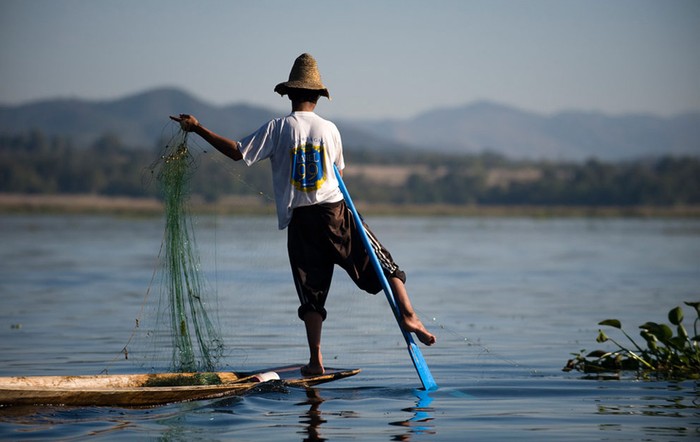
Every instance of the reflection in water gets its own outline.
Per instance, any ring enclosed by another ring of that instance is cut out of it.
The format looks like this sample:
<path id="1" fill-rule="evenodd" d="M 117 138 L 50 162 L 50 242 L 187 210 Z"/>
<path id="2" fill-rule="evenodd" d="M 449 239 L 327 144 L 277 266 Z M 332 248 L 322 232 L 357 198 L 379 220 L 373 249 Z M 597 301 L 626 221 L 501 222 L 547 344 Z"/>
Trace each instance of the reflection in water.
<path id="1" fill-rule="evenodd" d="M 626 421 L 631 421 L 637 417 L 646 419 L 644 424 L 640 426 L 644 434 L 650 437 L 669 436 L 684 437 L 699 434 L 697 422 L 688 421 L 689 416 L 700 417 L 699 413 L 693 412 L 700 409 L 700 397 L 698 391 L 700 384 L 696 381 L 680 381 L 667 384 L 662 382 L 649 382 L 642 384 L 641 389 L 646 391 L 646 395 L 628 397 L 624 388 L 612 390 L 613 394 L 601 395 L 596 405 L 597 413 L 602 416 L 625 416 Z M 622 424 L 599 425 L 600 431 L 620 431 Z M 694 390 L 695 396 L 686 394 Z"/>
<path id="2" fill-rule="evenodd" d="M 322 413 L 319 405 L 325 401 L 319 394 L 318 390 L 314 388 L 307 388 L 306 392 L 307 400 L 296 405 L 310 405 L 309 410 L 304 414 L 300 416 L 300 421 L 305 427 L 306 436 L 303 440 L 304 442 L 311 441 L 326 441 L 320 434 L 319 428 L 322 424 L 328 422 L 322 417 Z"/>
<path id="3" fill-rule="evenodd" d="M 433 434 L 437 433 L 433 429 L 434 425 L 430 423 L 433 419 L 431 414 L 434 410 L 429 407 L 433 400 L 428 391 L 415 389 L 414 393 L 417 398 L 416 406 L 403 409 L 405 411 L 414 413 L 413 417 L 404 421 L 392 422 L 389 424 L 398 426 L 407 427 L 408 431 L 404 434 L 396 435 L 392 440 L 401 441 L 410 441 L 413 434 Z"/>
<path id="4" fill-rule="evenodd" d="M 408 428 L 406 432 L 393 437 L 393 440 L 402 441 L 410 441 L 413 434 L 435 434 L 432 414 L 433 410 L 430 406 L 433 399 L 426 390 L 414 390 L 413 392 L 417 399 L 415 406 L 403 409 L 402 411 L 413 413 L 412 417 L 404 421 L 390 422 L 390 425 Z M 318 390 L 314 388 L 306 388 L 306 400 L 295 405 L 308 405 L 309 409 L 304 414 L 300 415 L 300 423 L 305 427 L 302 432 L 305 436 L 302 440 L 305 442 L 315 442 L 328 440 L 322 436 L 321 425 L 328 422 L 324 417 L 330 415 L 321 411 L 320 406 L 325 401 L 320 395 Z M 356 417 L 357 413 L 345 411 L 337 414 L 342 417 Z"/>

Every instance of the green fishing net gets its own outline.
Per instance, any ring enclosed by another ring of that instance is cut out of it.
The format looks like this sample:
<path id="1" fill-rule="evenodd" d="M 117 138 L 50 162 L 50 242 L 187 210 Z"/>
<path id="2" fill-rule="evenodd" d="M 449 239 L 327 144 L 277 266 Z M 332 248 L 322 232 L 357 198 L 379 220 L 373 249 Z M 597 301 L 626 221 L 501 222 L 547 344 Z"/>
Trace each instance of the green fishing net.
<path id="1" fill-rule="evenodd" d="M 159 258 L 160 288 L 159 310 L 166 309 L 169 322 L 169 329 L 172 345 L 172 370 L 180 372 L 213 371 L 218 360 L 222 355 L 224 347 L 220 331 L 207 311 L 208 301 L 211 297 L 203 275 L 195 239 L 193 219 L 189 209 L 190 185 L 192 175 L 196 169 L 195 160 L 187 144 L 188 133 L 180 130 L 169 142 L 160 158 L 152 165 L 151 170 L 155 175 L 163 198 L 165 215 L 165 230 Z"/>

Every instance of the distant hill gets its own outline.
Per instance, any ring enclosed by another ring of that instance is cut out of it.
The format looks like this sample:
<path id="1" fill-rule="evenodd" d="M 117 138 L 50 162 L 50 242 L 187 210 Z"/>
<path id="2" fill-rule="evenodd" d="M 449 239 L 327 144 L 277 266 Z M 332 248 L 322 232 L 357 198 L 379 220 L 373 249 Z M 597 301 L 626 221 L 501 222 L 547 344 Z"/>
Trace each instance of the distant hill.
<path id="1" fill-rule="evenodd" d="M 226 136 L 240 138 L 256 130 L 268 120 L 282 115 L 279 111 L 246 104 L 234 104 L 226 106 L 214 106 L 197 99 L 182 90 L 171 88 L 159 88 L 112 101 L 93 101 L 73 99 L 50 100 L 15 106 L 0 105 L 0 133 L 11 134 L 37 129 L 48 135 L 67 135 L 78 148 L 88 146 L 106 133 L 116 134 L 125 145 L 138 148 L 153 147 L 163 135 L 168 135 L 171 124 L 168 116 L 186 112 L 194 115 L 211 129 Z M 390 140 L 382 140 L 378 137 L 353 125 L 344 126 L 339 123 L 345 145 L 374 146 L 378 145 L 391 149 L 406 147 Z"/>
<path id="2" fill-rule="evenodd" d="M 570 111 L 546 116 L 488 102 L 479 102 L 461 107 L 437 109 L 409 119 L 362 123 L 360 127 L 378 134 L 382 134 L 396 141 L 419 145 L 426 149 L 453 152 L 480 152 L 487 150 L 500 153 L 512 158 L 552 159 L 584 159 L 592 157 L 608 160 L 614 160 L 671 154 L 681 154 L 700 155 L 700 112 L 680 115 L 672 118 L 664 118 L 648 115 L 608 116 L 602 113 Z"/>
<path id="3" fill-rule="evenodd" d="M 488 150 L 514 158 L 549 159 L 553 160 L 572 159 L 578 160 L 593 157 L 605 160 L 614 160 L 671 154 L 700 155 L 700 112 L 665 118 L 649 115 L 609 116 L 601 113 L 572 111 L 546 116 L 488 102 L 479 102 L 459 107 L 436 109 L 409 119 L 373 121 L 335 120 L 343 136 L 345 146 L 390 149 L 418 148 L 423 151 L 462 153 L 476 153 Z M 49 100 L 14 106 L 0 105 L 0 133 L 11 134 L 37 129 L 49 135 L 68 135 L 77 146 L 87 146 L 106 133 L 117 134 L 125 145 L 143 148 L 151 148 L 163 134 L 169 134 L 167 116 L 181 112 L 193 113 L 210 128 L 227 136 L 238 138 L 252 132 L 268 119 L 281 115 L 278 111 L 246 104 L 214 106 L 197 99 L 182 90 L 171 88 L 159 88 L 112 101 L 92 101 L 76 99 Z"/>
<path id="4" fill-rule="evenodd" d="M 88 145 L 106 133 L 112 133 L 118 135 L 124 144 L 136 147 L 152 147 L 160 138 L 169 125 L 168 116 L 182 112 L 191 113 L 207 123 L 211 128 L 231 136 L 241 136 L 255 129 L 264 121 L 276 115 L 273 111 L 253 106 L 242 104 L 220 107 L 210 105 L 178 89 L 162 88 L 112 101 L 92 101 L 69 99 L 43 101 L 17 106 L 0 106 L 0 132 L 9 133 L 38 129 L 49 135 L 68 135 L 78 147 Z"/>

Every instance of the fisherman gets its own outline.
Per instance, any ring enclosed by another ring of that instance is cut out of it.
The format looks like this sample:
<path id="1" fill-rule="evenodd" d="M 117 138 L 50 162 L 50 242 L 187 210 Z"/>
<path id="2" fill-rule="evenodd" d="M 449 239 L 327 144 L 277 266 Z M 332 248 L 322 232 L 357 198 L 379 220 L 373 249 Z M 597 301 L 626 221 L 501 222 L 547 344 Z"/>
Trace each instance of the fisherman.
<path id="1" fill-rule="evenodd" d="M 325 307 L 335 264 L 341 265 L 358 287 L 372 294 L 380 293 L 382 286 L 363 244 L 351 212 L 346 205 L 333 169 L 334 164 L 341 173 L 345 165 L 340 134 L 335 124 L 318 116 L 314 111 L 320 96 L 330 99 L 329 91 L 322 83 L 316 60 L 311 55 L 304 53 L 295 60 L 287 81 L 278 84 L 273 90 L 282 96 L 287 95 L 291 101 L 292 112 L 286 116 L 269 121 L 253 133 L 238 141 L 223 137 L 206 128 L 192 115 L 183 114 L 169 117 L 179 123 L 183 130 L 196 133 L 222 153 L 235 161 L 244 160 L 247 165 L 270 158 L 279 229 L 288 229 L 288 254 L 297 293 L 301 303 L 297 313 L 305 325 L 310 355 L 309 363 L 302 368 L 302 375 L 324 374 L 321 346 L 322 325 L 327 315 Z M 405 287 L 406 276 L 393 260 L 390 254 L 367 228 L 368 234 L 394 295 L 401 314 L 400 324 L 404 331 L 414 334 L 424 345 L 433 345 L 437 339 L 424 326 L 414 310 Z"/>

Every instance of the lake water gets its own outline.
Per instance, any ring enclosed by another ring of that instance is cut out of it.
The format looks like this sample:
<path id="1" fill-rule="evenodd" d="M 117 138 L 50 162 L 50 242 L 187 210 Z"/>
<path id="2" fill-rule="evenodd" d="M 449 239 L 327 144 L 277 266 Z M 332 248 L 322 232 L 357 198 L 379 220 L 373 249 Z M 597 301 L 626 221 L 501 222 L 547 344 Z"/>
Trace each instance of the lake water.
<path id="1" fill-rule="evenodd" d="M 370 218 L 369 222 L 407 274 L 412 301 L 428 327 L 437 334 L 437 346 L 421 348 L 440 389 L 428 393 L 421 391 L 402 338 L 383 295 L 366 295 L 355 289 L 344 274 L 337 273 L 329 300 L 323 341 L 326 366 L 363 369 L 359 375 L 311 389 L 259 390 L 244 396 L 139 409 L 99 407 L 6 407 L 0 410 L 0 438 L 16 440 L 248 440 L 253 441 L 308 440 L 416 441 L 509 440 L 698 440 L 700 436 L 699 382 L 637 381 L 630 374 L 619 380 L 590 380 L 575 372 L 561 372 L 571 353 L 610 346 L 595 343 L 599 320 L 616 317 L 633 336 L 645 321 L 667 322 L 667 310 L 682 304 L 689 330 L 694 314 L 682 301 L 700 301 L 700 220 L 392 218 Z M 155 372 L 168 362 L 134 333 L 136 319 L 147 327 L 157 309 L 157 288 L 151 287 L 163 230 L 162 219 L 107 216 L 0 216 L 0 376 Z M 222 369 L 250 370 L 306 361 L 307 354 L 303 325 L 296 317 L 297 301 L 287 263 L 284 232 L 278 232 L 273 217 L 199 217 L 195 224 L 203 271 L 218 302 L 212 303 L 227 346 Z M 128 344 L 129 360 L 120 352 Z"/>

